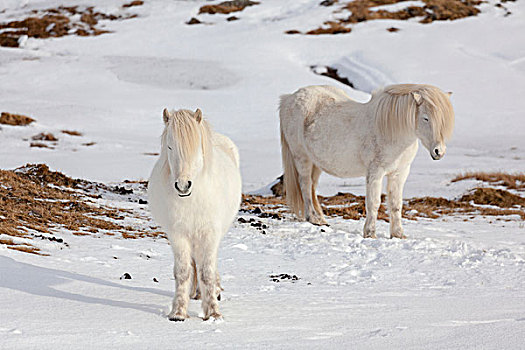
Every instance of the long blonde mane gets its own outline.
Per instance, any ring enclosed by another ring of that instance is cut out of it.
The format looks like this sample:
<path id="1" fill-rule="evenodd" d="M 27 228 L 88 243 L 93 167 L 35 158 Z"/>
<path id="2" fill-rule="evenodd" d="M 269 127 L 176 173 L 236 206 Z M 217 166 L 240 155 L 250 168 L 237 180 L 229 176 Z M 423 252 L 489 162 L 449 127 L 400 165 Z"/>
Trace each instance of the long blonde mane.
<path id="1" fill-rule="evenodd" d="M 421 96 L 422 100 L 420 108 L 426 108 L 427 114 L 433 130 L 435 138 L 440 140 L 445 141 L 451 137 L 454 126 L 454 112 L 448 96 L 439 89 L 431 85 L 413 84 L 399 84 L 388 86 L 383 89 L 373 93 L 372 100 L 377 102 L 377 107 L 375 116 L 376 126 L 382 135 L 389 140 L 394 140 L 397 136 L 404 135 L 414 131 L 416 127 L 416 121 L 418 106 L 413 96 L 414 92 Z"/>
<path id="2" fill-rule="evenodd" d="M 161 137 L 162 149 L 166 149 L 168 139 L 172 138 L 177 146 L 181 161 L 185 161 L 192 158 L 202 148 L 205 168 L 209 161 L 211 148 L 211 129 L 209 123 L 203 119 L 199 122 L 194 118 L 194 112 L 188 110 L 183 109 L 170 112 L 170 116 Z"/>

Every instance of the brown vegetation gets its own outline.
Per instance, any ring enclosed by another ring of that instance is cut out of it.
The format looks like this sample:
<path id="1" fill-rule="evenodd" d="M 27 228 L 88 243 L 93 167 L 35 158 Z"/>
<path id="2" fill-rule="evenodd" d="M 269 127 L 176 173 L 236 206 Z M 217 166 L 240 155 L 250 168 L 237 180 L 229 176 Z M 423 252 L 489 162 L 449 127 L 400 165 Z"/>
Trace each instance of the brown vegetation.
<path id="1" fill-rule="evenodd" d="M 9 113 L 5 112 L 2 112 L 0 116 L 0 124 L 10 125 L 17 126 L 23 126 L 28 125 L 35 121 L 34 119 L 24 115 L 14 114 Z"/>
<path id="2" fill-rule="evenodd" d="M 348 25 L 366 21 L 383 19 L 406 20 L 413 18 L 420 18 L 420 23 L 430 23 L 434 21 L 453 20 L 477 15 L 480 11 L 477 6 L 483 2 L 479 0 L 422 0 L 425 4 L 421 6 L 409 6 L 403 9 L 396 11 L 391 11 L 373 8 L 383 5 L 389 5 L 406 1 L 404 0 L 355 0 L 346 3 L 334 12 L 341 13 L 348 10 L 351 13 L 348 17 L 335 21 L 330 21 L 323 23 L 329 27 L 322 27 L 305 33 L 310 35 L 347 33 L 351 31 Z M 328 2 L 323 1 L 322 6 L 330 6 L 334 4 L 333 0 Z M 392 27 L 388 29 L 391 32 L 399 31 L 398 28 Z M 298 31 L 287 31 L 288 34 L 295 33 Z"/>
<path id="3" fill-rule="evenodd" d="M 144 1 L 140 0 L 135 0 L 128 3 L 122 5 L 123 8 L 127 8 L 135 6 L 140 6 L 144 4 Z"/>
<path id="4" fill-rule="evenodd" d="M 38 38 L 42 39 L 54 37 L 60 37 L 68 35 L 89 36 L 95 36 L 110 32 L 96 27 L 100 20 L 113 20 L 126 19 L 136 17 L 136 15 L 125 16 L 102 13 L 94 10 L 94 7 L 64 6 L 59 7 L 47 9 L 42 11 L 33 11 L 32 15 L 24 19 L 0 24 L 0 46 L 13 47 L 18 47 L 20 37 L 26 35 L 31 38 Z"/>
<path id="5" fill-rule="evenodd" d="M 31 148 L 47 148 L 54 149 L 54 147 L 52 147 L 45 143 L 39 142 L 31 142 L 30 145 Z"/>
<path id="6" fill-rule="evenodd" d="M 525 198 L 506 190 L 487 187 L 477 187 L 459 198 L 450 200 L 438 197 L 425 197 L 406 200 L 403 205 L 403 217 L 414 220 L 418 218 L 429 218 L 434 219 L 446 216 L 458 216 L 462 215 L 475 216 L 501 216 L 518 215 L 521 219 L 525 219 Z M 337 195 L 326 197 L 318 196 L 325 215 L 333 217 L 337 216 L 346 219 L 358 220 L 366 216 L 365 201 L 365 196 L 357 196 L 350 193 L 338 193 Z M 276 217 L 281 218 L 283 213 L 289 213 L 285 200 L 282 196 L 282 175 L 272 189 L 274 196 L 267 197 L 252 195 L 244 195 L 241 210 L 263 217 Z M 521 180 L 524 175 L 513 175 L 502 173 L 471 173 L 469 177 L 464 175 L 463 179 L 475 176 L 485 179 L 491 179 L 493 183 L 500 185 L 507 183 L 509 188 L 514 188 L 522 186 Z M 378 214 L 378 219 L 388 221 L 388 216 L 385 195 L 382 195 L 381 204 Z M 460 181 L 458 177 L 452 181 Z"/>
<path id="7" fill-rule="evenodd" d="M 406 20 L 417 17 L 422 17 L 419 23 L 429 23 L 436 20 L 453 20 L 476 15 L 481 11 L 474 6 L 478 6 L 482 1 L 462 0 L 423 0 L 425 6 L 409 6 L 401 10 L 393 12 L 385 10 L 373 10 L 373 7 L 384 5 L 388 5 L 402 2 L 402 0 L 356 0 L 346 4 L 343 8 L 351 12 L 350 16 L 343 20 L 344 23 L 356 23 L 370 20 L 383 19 L 389 19 Z"/>
<path id="8" fill-rule="evenodd" d="M 199 14 L 207 13 L 208 14 L 228 14 L 234 12 L 238 12 L 243 10 L 247 7 L 260 4 L 256 1 L 244 0 L 233 0 L 231 1 L 225 1 L 218 4 L 212 5 L 206 5 L 202 6 L 199 10 Z"/>
<path id="9" fill-rule="evenodd" d="M 45 165 L 38 165 L 30 165 L 11 171 L 0 170 L 0 209 L 0 234 L 16 237 L 30 238 L 39 237 L 35 233 L 55 234 L 59 229 L 66 229 L 77 235 L 90 235 L 97 232 L 110 235 L 120 233 L 123 238 L 137 238 L 147 236 L 159 236 L 161 233 L 150 230 L 141 230 L 118 223 L 131 214 L 128 210 L 107 207 L 97 204 L 93 199 L 101 196 L 90 193 L 96 191 L 101 192 L 112 190 L 104 185 L 71 178 L 59 172 L 52 171 Z M 0 244 L 5 244 L 14 249 L 38 253 L 38 249 L 27 244 L 21 246 L 8 239 L 3 239 Z"/>
<path id="10" fill-rule="evenodd" d="M 337 69 L 327 66 L 323 67 L 327 70 L 319 74 L 316 69 L 320 67 L 318 66 L 313 66 L 311 67 L 314 73 L 331 78 L 353 88 L 355 88 L 354 87 L 353 83 L 348 80 L 348 78 L 340 76 Z"/>
<path id="11" fill-rule="evenodd" d="M 486 182 L 492 185 L 496 185 L 505 187 L 509 189 L 518 190 L 525 190 L 525 174 L 511 174 L 500 172 L 467 172 L 456 177 L 451 181 L 454 182 L 461 181 L 467 179 L 474 179 L 480 181 Z"/>
<path id="12" fill-rule="evenodd" d="M 72 136 L 82 136 L 82 133 L 77 131 L 69 130 L 61 130 L 62 133 Z"/>
<path id="13" fill-rule="evenodd" d="M 306 32 L 306 34 L 311 35 L 336 34 L 340 34 L 347 33 L 351 32 L 351 28 L 346 27 L 342 24 L 338 22 L 332 21 L 328 21 L 324 23 L 326 27 L 320 27 L 316 29 Z"/>
<path id="14" fill-rule="evenodd" d="M 186 23 L 186 24 L 191 25 L 197 24 L 201 24 L 202 22 L 198 19 L 194 17 L 193 17 L 187 22 Z"/>
<path id="15" fill-rule="evenodd" d="M 31 137 L 32 140 L 39 141 L 51 141 L 55 142 L 58 141 L 58 137 L 57 139 L 52 133 L 41 133 Z"/>

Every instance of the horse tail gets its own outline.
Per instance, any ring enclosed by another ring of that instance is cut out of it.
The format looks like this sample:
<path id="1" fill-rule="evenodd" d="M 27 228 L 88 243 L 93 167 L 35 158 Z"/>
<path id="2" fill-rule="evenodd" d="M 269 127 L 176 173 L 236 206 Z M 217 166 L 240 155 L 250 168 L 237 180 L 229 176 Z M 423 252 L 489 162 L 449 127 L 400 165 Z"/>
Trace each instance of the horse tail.
<path id="1" fill-rule="evenodd" d="M 297 168 L 296 168 L 292 152 L 291 152 L 283 130 L 282 122 L 283 118 L 283 111 L 285 108 L 286 99 L 292 95 L 285 95 L 281 97 L 280 112 L 280 123 L 281 145 L 281 149 L 283 168 L 284 172 L 283 177 L 283 194 L 286 198 L 287 204 L 298 217 L 302 217 L 302 213 L 304 209 L 304 203 L 299 183 Z"/>

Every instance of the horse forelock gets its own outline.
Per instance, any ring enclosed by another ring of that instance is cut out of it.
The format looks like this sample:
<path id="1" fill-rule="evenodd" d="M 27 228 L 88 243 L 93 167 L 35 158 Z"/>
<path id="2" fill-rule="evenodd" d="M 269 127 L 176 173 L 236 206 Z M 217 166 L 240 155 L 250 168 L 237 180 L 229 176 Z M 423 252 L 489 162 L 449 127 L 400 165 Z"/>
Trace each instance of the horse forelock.
<path id="1" fill-rule="evenodd" d="M 167 148 L 167 143 L 169 139 L 173 140 L 173 143 L 179 153 L 180 157 L 183 162 L 188 160 L 195 156 L 200 149 L 202 149 L 205 163 L 210 149 L 211 137 L 210 135 L 211 131 L 209 125 L 206 120 L 197 121 L 194 117 L 194 112 L 187 110 L 179 110 L 174 112 L 170 113 L 170 117 L 162 135 L 162 146 Z"/>
<path id="2" fill-rule="evenodd" d="M 429 115 L 435 138 L 444 141 L 451 137 L 454 125 L 454 112 L 448 96 L 439 89 L 431 85 L 415 84 L 399 84 L 385 87 L 384 89 L 374 92 L 373 99 L 377 99 L 376 120 L 376 126 L 380 132 L 388 139 L 392 140 L 397 136 L 406 134 L 415 131 L 418 106 L 412 94 L 417 93 L 421 95 L 425 107 Z"/>

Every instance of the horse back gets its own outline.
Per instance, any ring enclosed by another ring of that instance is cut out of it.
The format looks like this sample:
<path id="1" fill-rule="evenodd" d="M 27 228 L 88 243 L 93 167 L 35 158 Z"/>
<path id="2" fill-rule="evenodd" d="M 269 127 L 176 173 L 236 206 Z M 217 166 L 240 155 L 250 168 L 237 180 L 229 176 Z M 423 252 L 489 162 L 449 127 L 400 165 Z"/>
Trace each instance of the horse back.
<path id="1" fill-rule="evenodd" d="M 223 152 L 233 161 L 237 168 L 239 168 L 240 164 L 238 149 L 237 147 L 230 138 L 224 135 L 218 133 L 214 133 L 213 138 L 213 145 Z"/>

